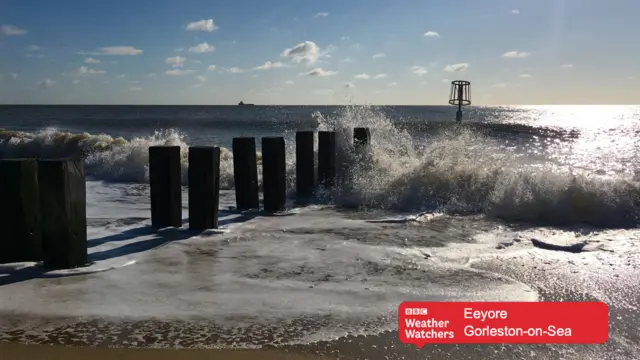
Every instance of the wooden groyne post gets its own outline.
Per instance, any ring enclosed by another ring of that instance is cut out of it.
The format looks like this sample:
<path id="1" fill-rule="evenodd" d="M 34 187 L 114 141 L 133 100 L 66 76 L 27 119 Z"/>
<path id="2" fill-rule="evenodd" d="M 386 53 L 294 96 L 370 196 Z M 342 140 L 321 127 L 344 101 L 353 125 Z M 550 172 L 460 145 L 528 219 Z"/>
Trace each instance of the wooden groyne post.
<path id="1" fill-rule="evenodd" d="M 157 228 L 174 227 L 182 227 L 182 203 L 181 180 L 181 155 L 179 146 L 151 146 L 149 149 L 149 175 L 151 206 L 151 216 L 152 226 Z"/>
<path id="2" fill-rule="evenodd" d="M 369 144 L 370 144 L 371 138 L 370 128 L 361 127 L 357 127 L 359 128 L 354 128 L 353 134 L 353 138 L 354 146 L 357 149 L 361 148 Z"/>
<path id="3" fill-rule="evenodd" d="M 38 160 L 38 183 L 41 208 L 41 220 L 43 255 L 43 263 L 46 268 L 55 269 L 66 269 L 84 266 L 88 264 L 86 206 L 86 188 L 83 164 L 81 159 Z"/>
<path id="4" fill-rule="evenodd" d="M 283 211 L 286 207 L 286 154 L 285 141 L 283 137 L 263 137 L 262 142 L 263 198 L 264 210 L 270 212 Z"/>
<path id="5" fill-rule="evenodd" d="M 233 139 L 232 145 L 234 174 L 234 181 L 236 200 L 236 206 L 238 210 L 259 209 L 259 194 L 257 169 L 256 146 L 254 137 L 238 137 Z"/>
<path id="6" fill-rule="evenodd" d="M 318 180 L 319 184 L 327 187 L 335 185 L 336 169 L 336 131 L 320 131 L 318 135 Z"/>
<path id="7" fill-rule="evenodd" d="M 40 200 L 38 182 L 38 165 L 36 159 L 5 159 L 0 161 L 0 263 L 4 263 L 28 261 L 42 261 L 42 250 Z"/>
<path id="8" fill-rule="evenodd" d="M 188 157 L 188 198 L 189 220 L 189 228 L 204 230 L 218 228 L 219 195 L 220 181 L 220 148 L 209 146 L 195 146 L 189 148 Z"/>
<path id="9" fill-rule="evenodd" d="M 301 198 L 308 197 L 312 195 L 314 191 L 316 183 L 315 164 L 315 152 L 314 145 L 315 135 L 314 131 L 298 131 L 296 134 L 296 188 L 297 196 Z"/>

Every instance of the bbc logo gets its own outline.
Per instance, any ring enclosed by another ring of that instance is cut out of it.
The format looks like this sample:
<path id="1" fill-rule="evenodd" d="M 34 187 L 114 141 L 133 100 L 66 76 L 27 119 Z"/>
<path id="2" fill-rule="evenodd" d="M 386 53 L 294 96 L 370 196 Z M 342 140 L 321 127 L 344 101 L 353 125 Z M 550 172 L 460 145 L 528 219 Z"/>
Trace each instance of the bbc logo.
<path id="1" fill-rule="evenodd" d="M 405 315 L 427 315 L 428 313 L 428 309 L 426 308 L 406 308 L 405 311 Z"/>

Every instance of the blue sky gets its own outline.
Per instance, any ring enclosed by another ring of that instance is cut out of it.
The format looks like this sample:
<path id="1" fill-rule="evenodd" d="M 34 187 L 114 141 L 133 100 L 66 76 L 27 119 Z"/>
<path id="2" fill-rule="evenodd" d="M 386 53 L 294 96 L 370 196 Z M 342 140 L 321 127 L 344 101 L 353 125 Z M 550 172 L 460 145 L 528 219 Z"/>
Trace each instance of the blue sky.
<path id="1" fill-rule="evenodd" d="M 0 0 L 0 103 L 105 104 L 234 104 L 241 100 L 258 104 L 446 104 L 451 80 L 471 80 L 473 104 L 640 104 L 640 49 L 634 37 L 640 30 L 637 20 L 640 4 L 638 0 L 457 0 L 338 0 L 316 1 L 290 0 L 267 1 L 161 0 Z"/>

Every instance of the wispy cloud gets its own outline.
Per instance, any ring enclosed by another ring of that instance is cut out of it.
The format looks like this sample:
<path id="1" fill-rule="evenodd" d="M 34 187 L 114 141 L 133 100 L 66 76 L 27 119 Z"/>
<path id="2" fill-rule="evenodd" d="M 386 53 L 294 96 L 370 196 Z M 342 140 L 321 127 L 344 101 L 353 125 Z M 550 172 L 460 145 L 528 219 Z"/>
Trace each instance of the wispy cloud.
<path id="1" fill-rule="evenodd" d="M 421 66 L 412 66 L 410 69 L 413 74 L 418 76 L 422 76 L 428 73 L 428 71 L 425 67 Z"/>
<path id="2" fill-rule="evenodd" d="M 440 37 L 439 33 L 434 31 L 428 31 L 423 34 L 424 37 Z"/>
<path id="3" fill-rule="evenodd" d="M 217 66 L 212 64 L 213 65 L 209 65 L 207 68 L 208 71 L 212 71 L 216 70 Z"/>
<path id="4" fill-rule="evenodd" d="M 374 79 L 382 79 L 387 78 L 388 75 L 385 73 L 380 73 L 382 74 L 378 74 L 374 76 Z"/>
<path id="5" fill-rule="evenodd" d="M 174 57 L 170 57 L 165 59 L 165 63 L 175 68 L 179 67 L 183 67 L 186 60 L 187 60 L 186 57 L 176 56 Z"/>
<path id="6" fill-rule="evenodd" d="M 78 54 L 85 55 L 100 55 L 131 56 L 143 54 L 143 50 L 136 48 L 132 46 L 109 46 L 107 47 L 102 47 L 90 52 L 81 52 Z"/>
<path id="7" fill-rule="evenodd" d="M 13 25 L 4 25 L 0 26 L 0 34 L 7 36 L 15 36 L 24 35 L 28 32 L 27 31 L 23 29 Z"/>
<path id="8" fill-rule="evenodd" d="M 89 68 L 85 66 L 80 66 L 79 68 L 75 70 L 74 74 L 80 76 L 97 75 L 104 74 L 107 73 L 103 70 L 97 70 Z"/>
<path id="9" fill-rule="evenodd" d="M 246 71 L 238 67 L 232 67 L 224 70 L 229 73 L 237 74 L 245 72 Z"/>
<path id="10" fill-rule="evenodd" d="M 492 88 L 505 88 L 508 86 L 504 83 L 497 83 L 493 85 L 492 84 Z"/>
<path id="11" fill-rule="evenodd" d="M 93 58 L 89 57 L 84 60 L 84 62 L 87 64 L 99 64 L 101 61 L 98 59 Z"/>
<path id="12" fill-rule="evenodd" d="M 204 42 L 190 48 L 189 49 L 188 51 L 194 53 L 209 53 L 215 51 L 215 46 L 211 45 L 206 42 Z"/>
<path id="13" fill-rule="evenodd" d="M 533 76 L 527 73 L 525 73 L 518 76 L 521 78 L 532 78 Z"/>
<path id="14" fill-rule="evenodd" d="M 502 54 L 502 58 L 525 58 L 530 56 L 531 54 L 527 52 L 513 51 L 509 51 Z"/>
<path id="15" fill-rule="evenodd" d="M 74 85 L 78 85 L 80 82 L 80 81 L 76 79 L 72 81 L 73 86 Z"/>
<path id="16" fill-rule="evenodd" d="M 510 13 L 516 15 L 520 13 L 521 12 L 517 9 L 514 9 L 510 11 Z"/>
<path id="17" fill-rule="evenodd" d="M 350 39 L 350 37 L 348 36 L 342 36 L 341 39 L 341 41 L 345 41 Z"/>
<path id="18" fill-rule="evenodd" d="M 468 63 L 456 63 L 458 64 L 453 64 L 447 65 L 444 69 L 445 72 L 465 72 L 470 66 L 470 64 Z"/>
<path id="19" fill-rule="evenodd" d="M 324 17 L 328 17 L 329 13 L 327 12 L 319 12 L 314 15 L 314 18 Z"/>
<path id="20" fill-rule="evenodd" d="M 194 72 L 194 70 L 182 69 L 174 69 L 163 72 L 165 75 L 176 76 L 180 76 L 190 74 Z"/>
<path id="21" fill-rule="evenodd" d="M 575 66 L 572 64 L 564 64 L 560 67 L 565 68 L 572 68 Z"/>
<path id="22" fill-rule="evenodd" d="M 214 19 L 207 19 L 205 20 L 201 20 L 189 23 L 186 27 L 186 30 L 191 31 L 200 31 L 211 32 L 219 28 L 216 26 L 213 20 Z"/>
<path id="23" fill-rule="evenodd" d="M 37 84 L 42 88 L 48 88 L 54 85 L 56 82 L 50 79 L 43 79 Z"/>
<path id="24" fill-rule="evenodd" d="M 281 57 L 290 58 L 293 62 L 298 63 L 302 63 L 306 65 L 312 65 L 316 63 L 320 54 L 320 48 L 312 41 L 305 41 L 294 46 L 294 47 L 285 49 L 281 55 Z"/>
<path id="25" fill-rule="evenodd" d="M 43 50 L 43 48 L 37 45 L 31 45 L 26 48 L 27 52 L 28 51 L 34 52 Z"/>
<path id="26" fill-rule="evenodd" d="M 382 53 L 377 53 L 372 56 L 372 59 L 378 59 L 386 57 L 386 54 Z"/>
<path id="27" fill-rule="evenodd" d="M 279 68 L 282 68 L 286 66 L 284 63 L 280 62 L 272 62 L 268 61 L 262 65 L 257 66 L 251 69 L 255 71 L 263 70 L 267 70 Z"/>
<path id="28" fill-rule="evenodd" d="M 343 58 L 343 62 L 353 62 L 354 60 L 348 57 L 344 59 Z"/>
<path id="29" fill-rule="evenodd" d="M 388 87 L 395 87 L 399 84 L 396 82 L 390 82 L 392 83 L 388 83 Z"/>
<path id="30" fill-rule="evenodd" d="M 198 81 L 202 82 L 206 82 L 207 78 L 205 76 L 199 75 L 195 77 Z"/>
<path id="31" fill-rule="evenodd" d="M 370 77 L 370 75 L 365 73 L 360 73 L 362 74 L 358 74 L 354 76 L 354 79 L 361 79 L 359 80 L 365 79 L 369 79 Z"/>
<path id="32" fill-rule="evenodd" d="M 289 80 L 284 82 L 286 83 L 284 84 L 290 85 L 294 85 L 295 83 L 293 81 Z"/>
<path id="33" fill-rule="evenodd" d="M 139 92 L 143 90 L 143 88 L 142 87 L 134 86 L 136 87 L 131 87 L 130 86 L 129 91 L 134 92 Z"/>
<path id="34" fill-rule="evenodd" d="M 126 78 L 126 75 L 124 74 L 119 74 L 121 75 L 117 75 L 116 78 L 118 78 L 122 79 Z"/>
<path id="35" fill-rule="evenodd" d="M 325 70 L 321 68 L 316 68 L 304 73 L 299 74 L 302 75 L 311 76 L 322 77 L 326 77 L 335 75 L 338 73 L 335 71 Z"/>

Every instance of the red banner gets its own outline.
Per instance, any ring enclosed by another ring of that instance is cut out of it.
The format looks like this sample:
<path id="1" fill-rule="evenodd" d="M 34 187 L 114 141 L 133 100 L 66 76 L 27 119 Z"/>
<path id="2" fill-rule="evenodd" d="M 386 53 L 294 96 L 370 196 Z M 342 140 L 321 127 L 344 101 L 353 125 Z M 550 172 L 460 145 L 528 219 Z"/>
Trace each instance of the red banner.
<path id="1" fill-rule="evenodd" d="M 420 348 L 427 344 L 591 344 L 607 342 L 608 336 L 608 305 L 599 302 L 427 302 L 403 302 L 399 307 L 399 320 L 398 329 L 400 342 L 414 344 Z"/>

